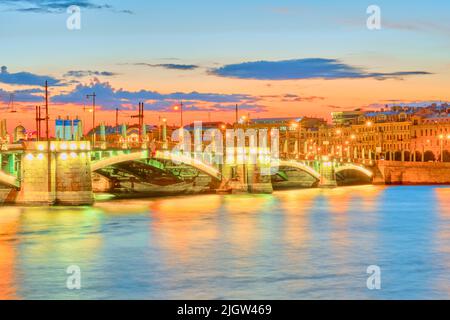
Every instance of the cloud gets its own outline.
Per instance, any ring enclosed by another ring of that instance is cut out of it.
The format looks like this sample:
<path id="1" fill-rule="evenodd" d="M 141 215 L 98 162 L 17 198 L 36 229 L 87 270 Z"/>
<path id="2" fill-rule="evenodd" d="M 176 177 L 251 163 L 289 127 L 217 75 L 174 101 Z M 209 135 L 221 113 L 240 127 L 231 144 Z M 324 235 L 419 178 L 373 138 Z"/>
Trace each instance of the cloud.
<path id="1" fill-rule="evenodd" d="M 322 100 L 326 99 L 324 97 L 316 96 L 301 96 L 293 94 L 287 94 L 283 96 L 282 101 L 285 102 L 313 102 L 318 100 Z"/>
<path id="2" fill-rule="evenodd" d="M 388 100 L 387 101 L 387 102 L 391 101 L 395 101 L 396 102 L 391 102 L 386 104 L 378 103 L 369 104 L 366 108 L 372 109 L 375 108 L 383 108 L 396 106 L 407 107 L 427 107 L 433 105 L 431 104 L 435 104 L 439 106 L 445 104 L 450 104 L 450 101 L 444 101 L 440 100 L 440 101 L 436 100 L 412 101 L 389 100 Z"/>
<path id="3" fill-rule="evenodd" d="M 229 104 L 231 103 L 223 104 L 212 104 L 201 102 L 197 103 L 188 103 L 184 105 L 185 111 L 191 111 L 214 112 L 235 112 L 236 108 L 235 104 Z M 243 111 L 247 111 L 258 112 L 256 113 L 267 111 L 267 107 L 259 104 L 253 103 L 239 105 L 239 110 Z M 168 110 L 167 109 L 164 111 L 172 111 L 172 109 Z"/>
<path id="4" fill-rule="evenodd" d="M 122 89 L 115 89 L 107 82 L 101 82 L 96 78 L 89 84 L 78 84 L 72 91 L 60 94 L 52 97 L 52 102 L 64 104 L 83 104 L 86 100 L 86 95 L 96 92 L 98 104 L 105 109 L 114 109 L 118 107 L 129 108 L 138 104 L 138 102 L 145 101 L 147 110 L 172 111 L 172 107 L 182 101 L 184 102 L 187 108 L 196 106 L 204 110 L 208 107 L 213 107 L 215 110 L 231 108 L 236 103 L 249 106 L 253 105 L 254 108 L 260 108 L 255 103 L 256 99 L 252 96 L 243 94 L 229 94 L 207 93 L 191 92 L 187 93 L 179 92 L 164 94 L 154 91 L 145 90 L 135 91 L 129 91 Z"/>
<path id="5" fill-rule="evenodd" d="M 90 0 L 76 0 L 78 1 L 70 0 L 3 0 L 1 4 L 9 7 L 11 11 L 23 12 L 28 13 L 59 13 L 66 12 L 67 8 L 71 6 L 77 6 L 84 9 L 105 9 L 120 13 L 133 14 L 133 12 L 129 10 L 125 9 L 116 9 L 111 5 L 104 3 L 100 4 Z"/>
<path id="6" fill-rule="evenodd" d="M 341 109 L 344 107 L 333 105 L 327 105 L 326 108 L 333 109 Z"/>
<path id="7" fill-rule="evenodd" d="M 418 32 L 431 33 L 435 33 L 442 34 L 448 36 L 450 35 L 450 28 L 447 24 L 443 24 L 437 23 L 433 21 L 421 21 L 417 20 L 405 22 L 399 21 L 388 21 L 384 20 L 383 23 L 383 28 L 404 31 Z"/>
<path id="8" fill-rule="evenodd" d="M 101 71 L 81 70 L 76 70 L 74 71 L 69 71 L 63 76 L 66 77 L 70 77 L 79 78 L 91 76 L 104 76 L 109 77 L 117 75 L 117 73 L 115 73 L 107 71 Z"/>
<path id="9" fill-rule="evenodd" d="M 8 72 L 8 68 L 6 66 L 2 66 L 0 72 L 0 83 L 10 84 L 11 85 L 22 85 L 39 86 L 43 85 L 47 80 L 50 86 L 54 86 L 61 85 L 60 80 L 49 76 L 38 75 L 27 72 L 11 73 Z"/>
<path id="10" fill-rule="evenodd" d="M 286 16 L 304 16 L 311 12 L 311 8 L 305 6 L 301 6 L 297 5 L 298 6 L 272 6 L 267 8 L 266 11 L 268 11 L 274 14 Z"/>
<path id="11" fill-rule="evenodd" d="M 400 79 L 404 77 L 416 75 L 429 75 L 430 73 L 423 71 L 414 71 L 383 73 L 370 73 L 361 68 L 356 67 L 343 63 L 336 59 L 309 58 L 307 59 L 302 59 L 278 61 L 263 61 L 249 62 L 226 65 L 209 71 L 211 74 L 223 77 L 243 79 L 266 80 L 291 80 L 314 79 L 350 79 L 373 78 L 378 80 L 393 79 Z"/>
<path id="12" fill-rule="evenodd" d="M 1 89 L 0 90 L 0 101 L 6 103 L 10 101 L 11 96 L 13 96 L 14 100 L 14 101 L 25 102 L 34 102 L 43 101 L 43 97 L 44 91 L 41 89 L 33 88 L 35 89 L 28 89 L 12 91 L 8 91 Z"/>
<path id="13" fill-rule="evenodd" d="M 135 63 L 134 65 L 140 66 L 157 67 L 174 70 L 194 70 L 200 67 L 196 65 L 182 64 L 159 64 L 139 63 Z"/>

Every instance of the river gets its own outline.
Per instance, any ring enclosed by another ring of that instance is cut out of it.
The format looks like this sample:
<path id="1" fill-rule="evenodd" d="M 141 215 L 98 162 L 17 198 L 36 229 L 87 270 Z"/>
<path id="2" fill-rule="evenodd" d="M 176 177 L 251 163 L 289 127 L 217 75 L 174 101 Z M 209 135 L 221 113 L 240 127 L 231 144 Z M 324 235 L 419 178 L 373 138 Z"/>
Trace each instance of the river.
<path id="1" fill-rule="evenodd" d="M 397 187 L 358 186 L 332 189 L 309 189 L 277 192 L 272 195 L 209 195 L 137 200 L 101 201 L 92 207 L 72 208 L 64 207 L 44 208 L 0 207 L 0 299 L 307 299 L 450 299 L 450 188 L 437 186 Z M 373 264 L 381 269 L 381 290 L 368 290 L 367 285 L 367 268 Z M 69 276 L 66 272 L 70 265 L 80 269 L 80 290 L 68 290 L 66 283 Z"/>

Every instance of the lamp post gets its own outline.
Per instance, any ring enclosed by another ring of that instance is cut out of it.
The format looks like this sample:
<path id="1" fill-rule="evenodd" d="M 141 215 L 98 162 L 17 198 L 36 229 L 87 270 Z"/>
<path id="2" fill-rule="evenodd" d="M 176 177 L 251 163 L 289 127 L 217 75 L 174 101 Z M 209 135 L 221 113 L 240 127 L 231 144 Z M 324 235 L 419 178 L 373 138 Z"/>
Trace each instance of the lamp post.
<path id="1" fill-rule="evenodd" d="M 118 135 L 120 134 L 119 121 L 119 108 L 116 108 L 116 114 L 115 112 L 116 120 L 115 118 L 116 124 L 116 134 Z"/>
<path id="2" fill-rule="evenodd" d="M 342 131 L 341 129 L 337 129 L 336 132 L 337 139 L 334 139 L 335 143 L 337 146 L 338 151 L 332 156 L 334 157 L 339 156 L 339 161 L 342 161 L 343 154 L 342 137 Z"/>
<path id="3" fill-rule="evenodd" d="M 144 103 L 139 102 L 138 113 L 138 115 L 133 115 L 130 117 L 134 119 L 137 118 L 138 120 L 138 125 L 139 139 L 139 143 L 143 143 L 144 141 L 144 135 L 146 134 L 144 131 Z"/>
<path id="4" fill-rule="evenodd" d="M 450 141 L 450 134 L 446 136 L 447 141 L 445 142 L 446 146 L 448 145 L 448 141 Z M 446 160 L 444 158 L 443 156 L 443 160 Z M 443 152 L 442 153 L 443 155 Z"/>
<path id="5" fill-rule="evenodd" d="M 167 148 L 167 119 L 165 118 L 162 119 L 163 124 L 162 137 L 163 149 L 166 150 Z"/>
<path id="6" fill-rule="evenodd" d="M 96 138 L 96 100 L 96 93 L 94 92 L 93 94 L 89 95 L 87 95 L 87 99 L 91 99 L 92 97 L 93 106 L 92 111 L 93 117 L 92 119 L 93 123 L 92 128 L 93 126 L 93 134 L 92 138 L 93 144 L 93 148 L 95 148 Z"/>
<path id="7" fill-rule="evenodd" d="M 176 111 L 180 111 L 180 128 L 183 128 L 184 123 L 183 122 L 183 102 L 180 102 L 180 106 L 175 106 L 174 109 Z"/>
<path id="8" fill-rule="evenodd" d="M 37 141 L 40 141 L 41 139 L 41 131 L 42 127 L 41 122 L 46 121 L 46 118 L 43 118 L 41 113 L 42 109 L 41 106 L 36 106 L 36 123 Z"/>
<path id="9" fill-rule="evenodd" d="M 357 157 L 357 152 L 355 152 L 356 148 L 355 143 L 356 139 L 356 135 L 354 134 L 353 133 L 350 137 L 351 141 L 351 145 L 350 147 L 354 150 L 352 151 L 353 157 L 352 161 L 358 160 L 356 159 Z"/>
<path id="10" fill-rule="evenodd" d="M 45 84 L 45 112 L 46 130 L 47 152 L 47 167 L 48 173 L 47 177 L 48 181 L 47 185 L 49 194 L 52 190 L 51 168 L 51 149 L 49 127 L 49 98 L 48 85 L 48 81 L 46 81 Z"/>
<path id="11" fill-rule="evenodd" d="M 299 144 L 300 146 L 299 124 L 296 122 L 292 122 L 290 126 L 290 130 L 295 131 L 296 131 L 296 139 L 294 151 L 296 159 L 300 158 L 299 157 Z"/>

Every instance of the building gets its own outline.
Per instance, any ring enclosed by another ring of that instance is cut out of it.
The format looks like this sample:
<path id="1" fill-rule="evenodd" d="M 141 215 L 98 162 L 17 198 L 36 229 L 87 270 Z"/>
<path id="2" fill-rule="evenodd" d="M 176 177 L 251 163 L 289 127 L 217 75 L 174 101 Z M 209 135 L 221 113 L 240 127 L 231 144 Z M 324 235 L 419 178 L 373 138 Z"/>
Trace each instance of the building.
<path id="1" fill-rule="evenodd" d="M 125 144 L 127 145 L 136 146 L 140 144 L 140 142 L 144 142 L 161 141 L 163 136 L 161 127 L 152 125 L 144 125 L 140 131 L 139 125 L 128 125 L 124 124 L 116 126 L 101 124 L 96 129 L 96 142 L 106 142 L 113 145 L 121 146 Z M 87 138 L 91 140 L 93 133 L 92 128 L 87 134 Z M 176 128 L 167 127 L 169 135 Z M 142 137 L 142 141 L 140 141 L 140 134 Z"/>
<path id="2" fill-rule="evenodd" d="M 14 129 L 14 143 L 19 143 L 27 140 L 27 132 L 25 128 L 21 124 Z"/>
<path id="3" fill-rule="evenodd" d="M 287 118 L 269 118 L 251 119 L 250 121 L 250 125 L 263 125 L 282 126 L 289 126 L 289 124 L 299 122 L 304 118 L 294 117 L 289 117 Z"/>
<path id="4" fill-rule="evenodd" d="M 82 121 L 77 118 L 73 120 L 68 117 L 64 120 L 60 117 L 55 120 L 55 136 L 57 140 L 62 141 L 80 141 L 83 137 L 83 125 Z"/>
<path id="5" fill-rule="evenodd" d="M 354 110 L 356 111 L 351 111 L 333 112 L 332 114 L 332 118 L 333 124 L 337 126 L 341 126 L 348 125 L 356 121 L 357 121 L 358 118 L 364 114 L 364 112 L 360 110 Z"/>
<path id="6" fill-rule="evenodd" d="M 283 156 L 290 158 L 314 160 L 324 156 L 341 160 L 362 161 L 375 160 L 416 161 L 445 161 L 450 162 L 450 108 L 448 104 L 424 106 L 422 107 L 396 106 L 376 111 L 362 111 L 333 113 L 333 126 L 319 120 L 308 121 L 304 120 L 291 125 L 285 134 L 281 136 L 280 148 Z"/>

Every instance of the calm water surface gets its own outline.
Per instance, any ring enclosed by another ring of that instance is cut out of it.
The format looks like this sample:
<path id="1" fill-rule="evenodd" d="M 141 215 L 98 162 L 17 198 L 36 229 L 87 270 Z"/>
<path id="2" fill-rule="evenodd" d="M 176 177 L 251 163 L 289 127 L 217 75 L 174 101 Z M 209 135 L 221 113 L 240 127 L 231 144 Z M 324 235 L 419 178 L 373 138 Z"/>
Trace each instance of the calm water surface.
<path id="1" fill-rule="evenodd" d="M 214 195 L 98 203 L 93 208 L 34 208 L 0 207 L 0 298 L 43 299 L 227 299 L 355 299 L 359 298 L 382 299 L 415 299 L 450 298 L 450 187 L 385 187 L 365 186 L 324 190 L 315 189 L 278 192 L 272 195 L 240 195 L 220 196 Z M 382 268 L 382 291 L 369 291 L 366 286 L 366 268 L 376 264 Z M 80 266 L 82 273 L 82 290 L 73 292 L 66 288 L 66 268 L 71 265 Z"/>

